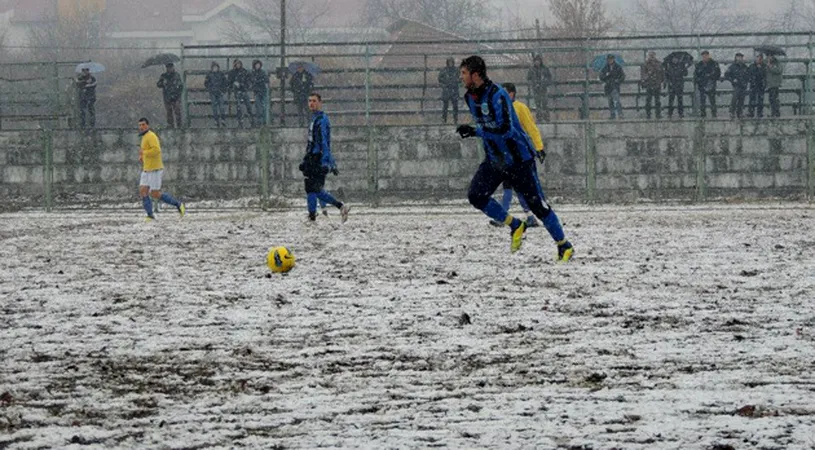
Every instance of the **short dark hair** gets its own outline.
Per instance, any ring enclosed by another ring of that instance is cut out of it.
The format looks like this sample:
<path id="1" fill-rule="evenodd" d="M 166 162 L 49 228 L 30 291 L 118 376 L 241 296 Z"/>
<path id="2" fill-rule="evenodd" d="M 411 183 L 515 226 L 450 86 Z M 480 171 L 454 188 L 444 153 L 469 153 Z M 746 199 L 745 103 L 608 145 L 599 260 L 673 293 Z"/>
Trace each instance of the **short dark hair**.
<path id="1" fill-rule="evenodd" d="M 460 63 L 460 68 L 467 68 L 471 74 L 477 73 L 482 79 L 486 77 L 486 64 L 484 60 L 480 57 L 475 55 L 466 58 Z"/>
<path id="2" fill-rule="evenodd" d="M 702 51 L 701 54 L 702 56 L 711 54 L 708 52 L 710 51 L 704 50 L 706 51 Z"/>
<path id="3" fill-rule="evenodd" d="M 149 120 L 146 118 L 143 117 L 139 119 L 138 122 L 143 122 L 148 125 L 150 124 Z"/>
<path id="4" fill-rule="evenodd" d="M 506 83 L 504 84 L 503 85 L 504 89 L 509 93 L 517 93 L 516 87 L 514 83 Z"/>
<path id="5" fill-rule="evenodd" d="M 315 97 L 320 101 L 322 101 L 322 99 L 321 95 L 317 92 L 311 92 L 309 95 L 309 97 Z"/>

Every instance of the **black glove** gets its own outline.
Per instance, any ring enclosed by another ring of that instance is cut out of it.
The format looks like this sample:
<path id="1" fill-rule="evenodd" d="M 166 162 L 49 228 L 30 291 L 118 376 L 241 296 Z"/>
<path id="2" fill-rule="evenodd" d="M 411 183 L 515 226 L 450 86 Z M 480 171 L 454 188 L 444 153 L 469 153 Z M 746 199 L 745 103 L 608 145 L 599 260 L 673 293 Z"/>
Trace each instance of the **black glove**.
<path id="1" fill-rule="evenodd" d="M 339 176 L 339 172 L 337 168 L 333 168 L 331 171 L 335 176 Z"/>
<path id="2" fill-rule="evenodd" d="M 466 138 L 476 136 L 476 130 L 473 126 L 469 125 L 461 125 L 456 129 L 457 133 L 462 137 L 460 138 Z"/>
<path id="3" fill-rule="evenodd" d="M 546 157 L 546 155 L 545 151 L 542 150 L 537 152 L 537 157 L 540 163 L 543 164 Z"/>
<path id="4" fill-rule="evenodd" d="M 306 165 L 305 162 L 301 162 L 298 167 L 299 171 L 305 173 L 306 169 Z"/>

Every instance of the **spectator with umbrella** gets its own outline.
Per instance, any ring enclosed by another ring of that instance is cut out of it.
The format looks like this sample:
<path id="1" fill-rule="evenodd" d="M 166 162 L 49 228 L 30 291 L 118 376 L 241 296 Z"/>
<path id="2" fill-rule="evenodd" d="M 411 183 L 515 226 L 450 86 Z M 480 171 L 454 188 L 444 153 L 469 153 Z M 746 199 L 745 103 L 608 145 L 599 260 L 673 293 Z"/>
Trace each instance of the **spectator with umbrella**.
<path id="1" fill-rule="evenodd" d="M 248 94 L 248 90 L 250 86 L 250 75 L 248 70 L 244 68 L 241 60 L 238 59 L 234 61 L 232 70 L 230 70 L 227 76 L 228 80 L 228 85 L 234 94 L 237 104 L 236 108 L 237 114 L 238 126 L 243 128 L 243 111 L 241 107 L 243 105 L 250 119 L 250 123 L 255 123 L 252 118 L 251 105 Z"/>
<path id="2" fill-rule="evenodd" d="M 744 102 L 750 80 L 750 70 L 744 62 L 744 55 L 736 52 L 733 64 L 730 65 L 725 73 L 724 78 L 730 82 L 733 89 L 730 107 L 730 119 L 736 118 L 741 119 L 743 114 Z"/>
<path id="3" fill-rule="evenodd" d="M 767 70 L 767 76 L 766 83 L 769 99 L 772 117 L 780 117 L 780 106 L 779 95 L 781 86 L 783 82 L 783 74 L 784 68 L 782 63 L 778 59 L 776 55 L 770 55 Z"/>
<path id="4" fill-rule="evenodd" d="M 183 83 L 180 74 L 175 71 L 174 63 L 170 63 L 165 64 L 166 70 L 161 76 L 156 86 L 163 90 L 163 98 L 165 107 L 168 126 L 170 128 L 182 128 L 181 115 L 181 99 L 183 91 Z"/>
<path id="5" fill-rule="evenodd" d="M 91 73 L 99 73 L 105 70 L 104 66 L 100 64 L 91 62 L 79 64 L 76 68 L 78 75 L 74 80 L 74 84 L 77 90 L 80 113 L 80 125 L 82 129 L 91 128 L 95 128 L 96 124 L 95 108 L 97 80 Z"/>
<path id="6" fill-rule="evenodd" d="M 608 98 L 608 102 L 610 115 L 610 119 L 614 120 L 618 118 L 623 119 L 623 113 L 620 98 L 620 88 L 622 83 L 625 79 L 625 74 L 621 65 L 617 63 L 615 55 L 609 54 L 606 58 L 606 63 L 601 72 L 599 78 L 604 84 L 604 90 L 605 94 Z"/>
<path id="7" fill-rule="evenodd" d="M 313 73 L 317 71 L 316 65 L 310 63 L 298 62 L 290 64 L 289 69 L 292 73 L 291 86 L 295 106 L 297 110 L 299 127 L 305 126 L 305 120 L 309 117 L 310 113 L 308 102 L 309 102 L 309 97 L 314 88 Z M 311 71 L 307 70 L 311 66 Z"/>
<path id="8" fill-rule="evenodd" d="M 652 100 L 656 107 L 655 111 L 657 120 L 661 119 L 661 88 L 665 78 L 665 71 L 661 63 L 657 60 L 655 52 L 651 51 L 648 55 L 646 62 L 641 68 L 640 79 L 641 86 L 646 90 L 646 105 L 645 103 L 646 116 L 649 120 L 651 118 Z"/>
<path id="9" fill-rule="evenodd" d="M 763 118 L 764 104 L 764 99 L 767 82 L 767 67 L 763 59 L 763 54 L 758 54 L 755 61 L 750 67 L 750 99 L 748 116 L 751 117 Z"/>
<path id="10" fill-rule="evenodd" d="M 209 94 L 214 118 L 217 129 L 226 125 L 226 117 L 223 96 L 226 92 L 228 87 L 228 83 L 225 75 L 221 70 L 218 62 L 212 62 L 210 71 L 206 76 L 204 85 Z"/>
<path id="11" fill-rule="evenodd" d="M 673 52 L 664 59 L 663 64 L 668 92 L 668 112 L 669 118 L 673 118 L 674 108 L 674 101 L 676 101 L 678 115 L 679 119 L 684 117 L 684 92 L 685 78 L 688 74 L 688 69 L 692 64 L 693 58 L 688 52 Z"/>
<path id="12" fill-rule="evenodd" d="M 718 62 L 712 59 L 710 52 L 706 50 L 701 53 L 703 59 L 696 66 L 694 74 L 694 80 L 700 95 L 700 117 L 706 117 L 706 100 L 709 100 L 711 112 L 713 117 L 717 117 L 716 94 L 717 84 L 721 77 L 721 71 Z"/>

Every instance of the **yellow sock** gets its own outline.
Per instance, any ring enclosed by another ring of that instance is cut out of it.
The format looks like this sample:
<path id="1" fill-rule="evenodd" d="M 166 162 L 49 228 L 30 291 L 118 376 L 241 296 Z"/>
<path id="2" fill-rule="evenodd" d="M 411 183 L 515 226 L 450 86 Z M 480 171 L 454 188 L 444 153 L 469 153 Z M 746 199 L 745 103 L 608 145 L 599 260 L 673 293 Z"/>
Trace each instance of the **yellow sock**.
<path id="1" fill-rule="evenodd" d="M 508 215 L 504 222 L 505 225 L 510 226 L 515 218 L 510 215 Z"/>

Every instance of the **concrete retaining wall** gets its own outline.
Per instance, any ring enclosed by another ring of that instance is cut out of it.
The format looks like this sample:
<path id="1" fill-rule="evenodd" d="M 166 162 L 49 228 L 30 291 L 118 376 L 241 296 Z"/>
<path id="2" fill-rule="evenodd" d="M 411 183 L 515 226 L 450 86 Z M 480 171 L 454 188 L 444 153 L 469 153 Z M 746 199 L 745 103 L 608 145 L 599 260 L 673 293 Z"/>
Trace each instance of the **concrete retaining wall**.
<path id="1" fill-rule="evenodd" d="M 574 201 L 702 200 L 723 197 L 752 198 L 772 197 L 799 198 L 813 195 L 815 149 L 811 124 L 804 117 L 757 121 L 607 122 L 547 124 L 541 127 L 546 141 L 548 158 L 540 176 L 548 196 Z M 367 200 L 374 195 L 387 199 L 465 198 L 468 183 L 483 155 L 478 139 L 460 140 L 451 127 L 377 127 L 370 130 L 360 127 L 333 129 L 333 149 L 341 171 L 340 178 L 329 177 L 331 187 L 342 187 L 349 198 Z M 44 201 L 49 186 L 56 204 L 73 201 L 134 199 L 140 170 L 138 159 L 138 135 L 128 130 L 99 130 L 87 134 L 79 131 L 24 131 L 0 133 L 0 196 L 34 204 Z M 292 129 L 261 130 L 208 130 L 160 131 L 166 169 L 165 186 L 186 199 L 258 197 L 265 191 L 272 195 L 300 195 L 303 179 L 297 168 L 304 151 L 305 131 Z M 47 183 L 49 148 L 52 165 L 51 186 Z"/>

